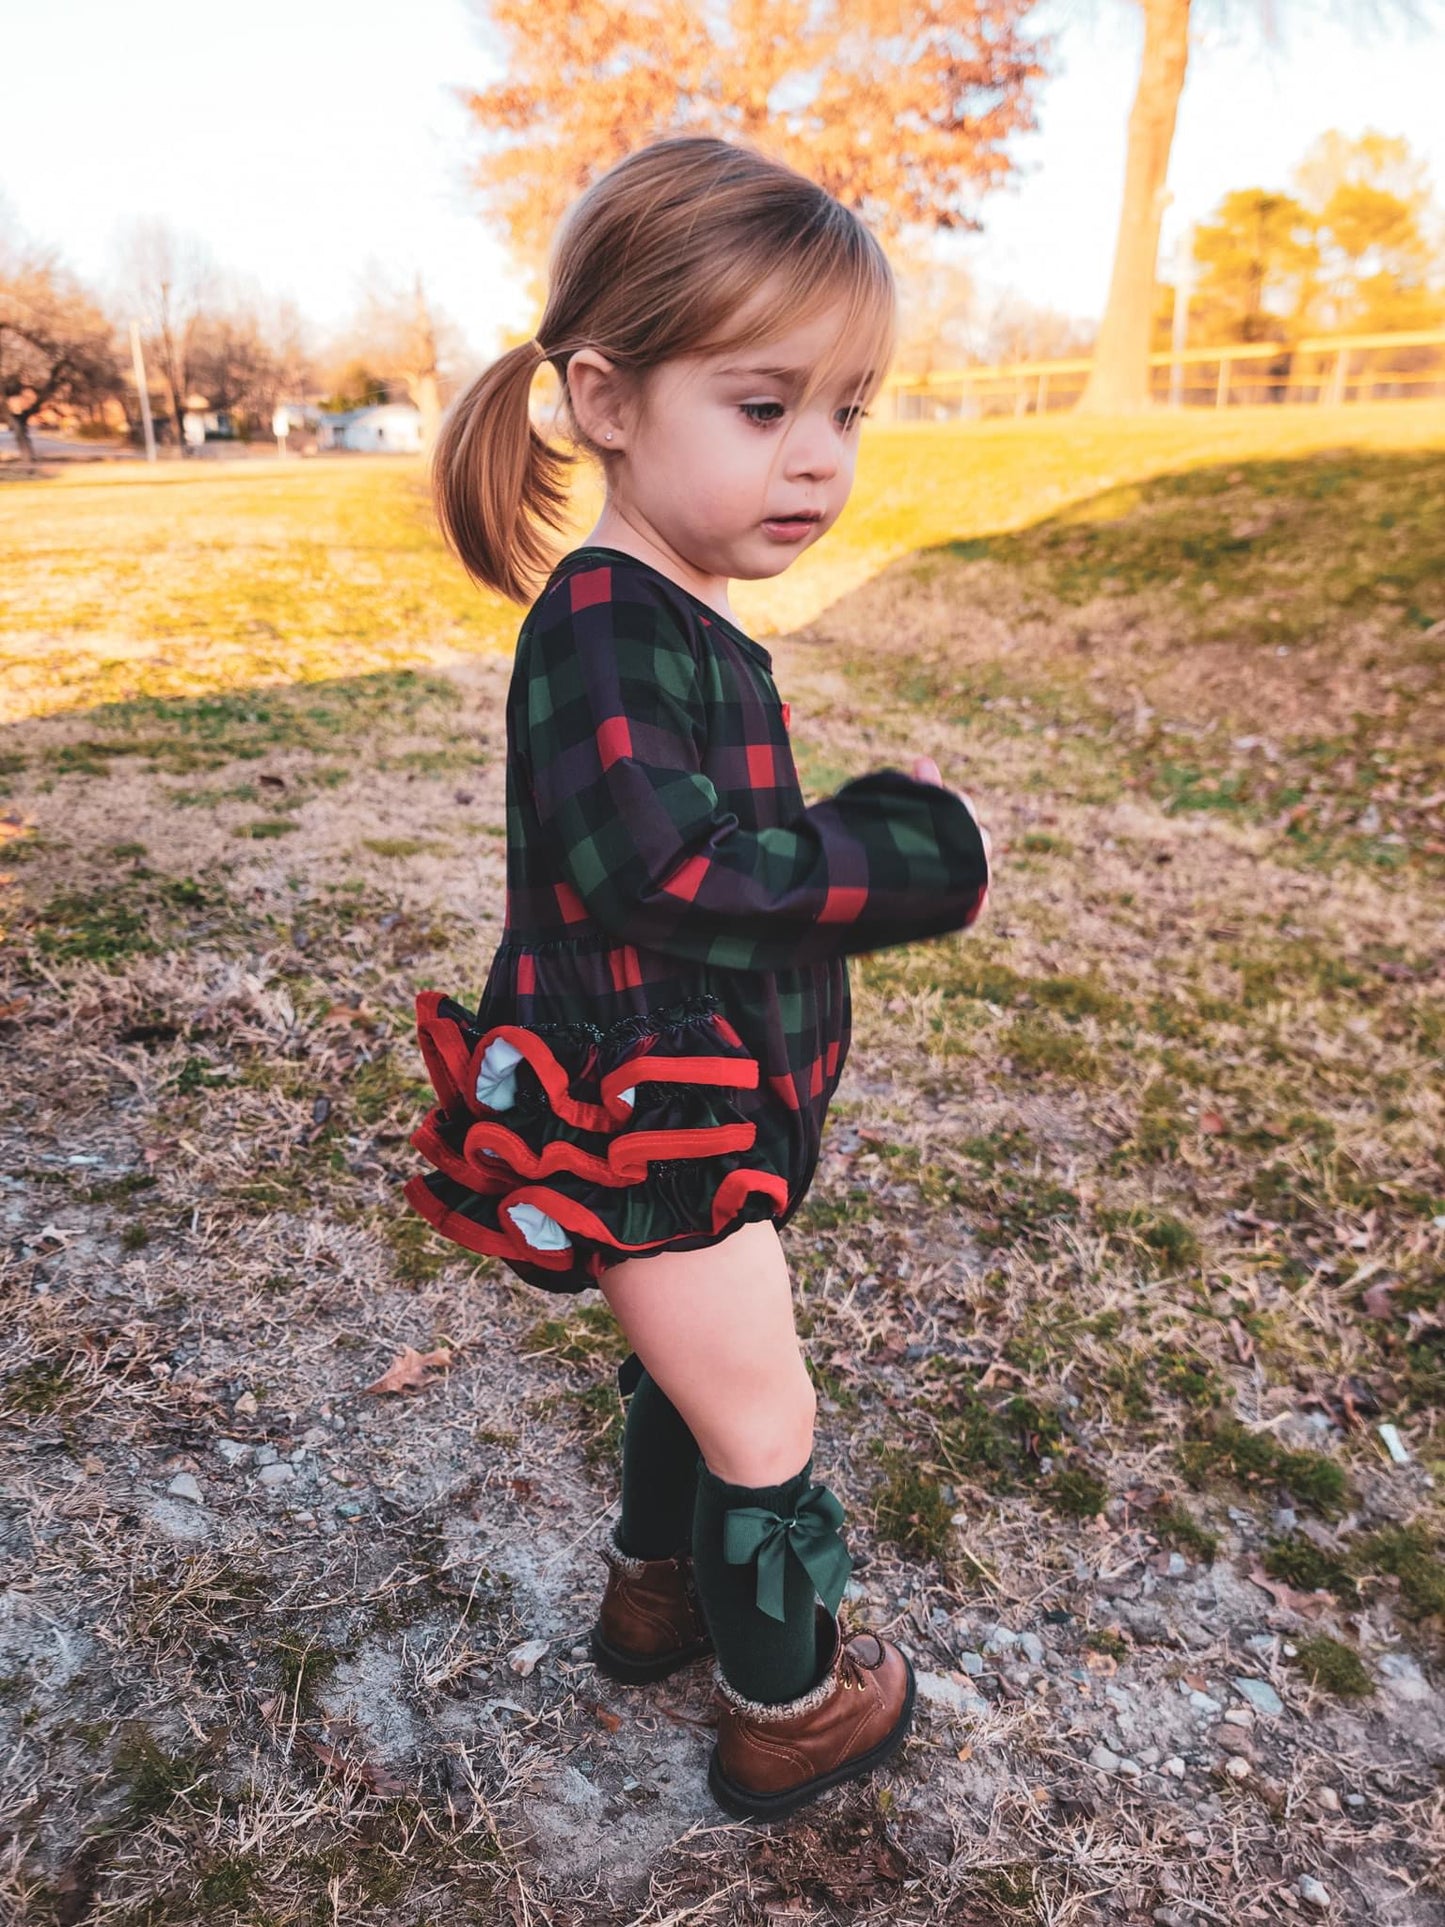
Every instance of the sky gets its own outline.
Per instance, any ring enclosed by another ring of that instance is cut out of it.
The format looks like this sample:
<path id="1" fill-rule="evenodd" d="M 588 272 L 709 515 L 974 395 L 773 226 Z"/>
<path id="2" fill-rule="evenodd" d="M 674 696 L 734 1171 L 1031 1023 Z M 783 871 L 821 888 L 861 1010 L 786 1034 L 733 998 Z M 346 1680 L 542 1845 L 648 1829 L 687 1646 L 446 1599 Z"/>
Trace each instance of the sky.
<path id="1" fill-rule="evenodd" d="M 471 123 L 452 89 L 487 85 L 500 69 L 468 0 L 256 0 L 223 9 L 200 0 L 0 0 L 8 85 L 0 118 L 0 197 L 11 220 L 101 289 L 114 280 L 117 238 L 134 217 L 157 217 L 203 237 L 216 261 L 274 294 L 288 294 L 321 329 L 339 327 L 354 309 L 369 269 L 406 285 L 420 269 L 434 300 L 483 358 L 500 347 L 500 331 L 536 325 L 466 182 Z M 1190 69 L 1175 135 L 1160 266 L 1166 273 L 1182 222 L 1204 217 L 1231 187 L 1288 185 L 1290 169 L 1326 128 L 1405 136 L 1445 200 L 1445 33 L 1357 15 L 1351 29 L 1294 0 L 1277 11 L 1294 24 L 1273 50 L 1252 23 L 1263 8 L 1236 9 L 1237 29 L 1197 1 Z M 1129 0 L 1045 0 L 1034 21 L 1057 32 L 1050 79 L 1038 95 L 1038 132 L 1017 138 L 1015 182 L 981 203 L 986 232 L 958 244 L 980 283 L 1083 318 L 1099 316 L 1107 290 L 1143 25 Z"/>

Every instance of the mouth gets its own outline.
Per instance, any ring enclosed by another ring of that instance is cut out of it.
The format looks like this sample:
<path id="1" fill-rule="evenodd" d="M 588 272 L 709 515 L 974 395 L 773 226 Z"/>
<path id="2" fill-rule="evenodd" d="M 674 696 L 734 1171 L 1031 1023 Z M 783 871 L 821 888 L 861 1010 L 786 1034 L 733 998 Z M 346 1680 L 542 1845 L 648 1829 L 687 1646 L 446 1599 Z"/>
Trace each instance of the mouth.
<path id="1" fill-rule="evenodd" d="M 794 541 L 801 539 L 815 528 L 822 518 L 820 509 L 795 513 L 789 516 L 766 518 L 761 525 L 765 532 L 776 539 Z"/>

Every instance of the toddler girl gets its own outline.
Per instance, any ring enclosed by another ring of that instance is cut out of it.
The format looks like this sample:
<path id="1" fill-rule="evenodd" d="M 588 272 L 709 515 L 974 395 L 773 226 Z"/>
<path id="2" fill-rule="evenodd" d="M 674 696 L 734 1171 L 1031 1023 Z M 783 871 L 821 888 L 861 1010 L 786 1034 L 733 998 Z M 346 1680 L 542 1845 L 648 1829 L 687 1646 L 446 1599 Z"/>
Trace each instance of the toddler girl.
<path id="1" fill-rule="evenodd" d="M 445 1236 L 550 1292 L 601 1291 L 632 1348 L 618 1376 L 626 1407 L 620 1517 L 601 1547 L 609 1577 L 591 1647 L 600 1670 L 637 1683 L 711 1653 L 718 1721 L 709 1785 L 729 1813 L 772 1818 L 875 1766 L 900 1744 L 912 1720 L 914 1673 L 895 1644 L 838 1621 L 850 1563 L 837 1496 L 811 1479 L 816 1397 L 799 1347 L 781 1232 L 806 1196 L 851 1036 L 847 956 L 966 927 L 982 910 L 989 876 L 987 833 L 930 759 L 865 775 L 805 808 L 769 653 L 732 615 L 729 580 L 774 577 L 829 530 L 849 497 L 862 411 L 885 375 L 896 331 L 894 281 L 881 247 L 859 218 L 804 176 L 739 143 L 677 136 L 632 153 L 580 195 L 557 231 L 539 337 L 493 362 L 447 416 L 433 474 L 442 530 L 473 578 L 525 603 L 506 709 L 507 888 L 504 929 L 476 1010 L 435 991 L 418 999 L 419 1039 L 439 1103 L 412 1139 L 434 1170 L 409 1182 L 407 1200 Z M 528 390 L 542 358 L 557 370 L 573 443 L 602 464 L 606 503 L 586 542 L 553 562 L 544 531 L 564 527 L 569 456 L 531 426 Z"/>

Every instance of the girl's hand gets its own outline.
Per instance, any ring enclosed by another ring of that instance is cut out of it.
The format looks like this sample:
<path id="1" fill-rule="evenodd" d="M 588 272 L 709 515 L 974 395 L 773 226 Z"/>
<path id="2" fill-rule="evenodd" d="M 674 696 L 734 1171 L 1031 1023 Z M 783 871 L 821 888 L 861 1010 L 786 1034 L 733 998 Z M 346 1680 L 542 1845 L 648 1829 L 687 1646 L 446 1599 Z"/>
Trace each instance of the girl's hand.
<path id="1" fill-rule="evenodd" d="M 915 757 L 911 773 L 916 780 L 947 788 L 951 787 L 943 783 L 938 766 L 931 757 L 921 755 Z M 977 807 L 970 796 L 962 790 L 953 790 L 963 803 L 978 826 L 988 861 L 992 864 L 992 851 L 991 836 L 982 821 Z"/>

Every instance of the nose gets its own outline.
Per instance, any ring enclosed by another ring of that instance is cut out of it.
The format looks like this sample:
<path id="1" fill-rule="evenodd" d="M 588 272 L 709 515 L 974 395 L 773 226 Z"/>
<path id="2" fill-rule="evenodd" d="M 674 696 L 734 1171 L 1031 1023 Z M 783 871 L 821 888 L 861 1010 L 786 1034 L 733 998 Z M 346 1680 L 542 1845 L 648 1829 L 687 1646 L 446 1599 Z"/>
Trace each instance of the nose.
<path id="1" fill-rule="evenodd" d="M 793 424 L 784 447 L 784 470 L 788 479 L 824 481 L 831 479 L 838 470 L 838 432 L 828 416 L 818 410 L 810 410 L 799 416 Z"/>

